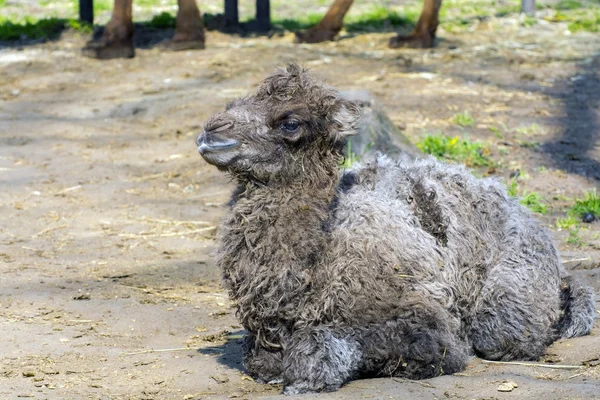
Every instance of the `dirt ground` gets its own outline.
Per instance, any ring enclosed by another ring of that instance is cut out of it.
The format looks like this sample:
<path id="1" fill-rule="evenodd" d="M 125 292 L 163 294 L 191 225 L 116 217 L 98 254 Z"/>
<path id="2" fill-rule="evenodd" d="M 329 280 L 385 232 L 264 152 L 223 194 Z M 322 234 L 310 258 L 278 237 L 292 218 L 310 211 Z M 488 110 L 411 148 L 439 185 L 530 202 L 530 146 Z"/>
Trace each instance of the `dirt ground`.
<path id="1" fill-rule="evenodd" d="M 568 232 L 556 230 L 554 223 L 573 199 L 600 184 L 600 42 L 596 33 L 566 34 L 563 24 L 539 24 L 531 28 L 519 27 L 517 19 L 486 20 L 464 34 L 441 32 L 438 47 L 432 50 L 387 50 L 388 32 L 348 36 L 337 42 L 310 46 L 293 45 L 291 36 L 244 38 L 209 32 L 207 50 L 166 54 L 157 49 L 138 49 L 136 59 L 98 62 L 80 57 L 79 50 L 86 38 L 72 33 L 55 42 L 0 50 L 0 349 L 0 399 L 177 399 L 278 398 L 282 387 L 256 384 L 245 373 L 240 361 L 242 334 L 211 256 L 215 230 L 232 186 L 227 177 L 206 164 L 198 154 L 193 141 L 207 118 L 233 98 L 251 90 L 267 73 L 293 59 L 341 89 L 366 89 L 379 99 L 395 122 L 416 142 L 426 131 L 462 135 L 487 142 L 499 167 L 478 172 L 504 178 L 520 169 L 524 189 L 544 195 L 551 211 L 540 219 L 552 229 L 566 266 L 600 293 L 600 222 L 581 230 L 579 245 L 566 244 Z M 302 398 L 344 399 L 445 398 L 472 399 L 600 399 L 600 323 L 590 336 L 559 342 L 550 347 L 542 363 L 571 366 L 565 369 L 485 363 L 475 357 L 464 373 L 416 382 L 387 378 L 352 382 L 335 393 Z M 476 121 L 472 128 L 459 128 L 452 120 L 455 113 L 469 111 Z M 505 380 L 519 384 L 508 393 L 497 390 Z"/>

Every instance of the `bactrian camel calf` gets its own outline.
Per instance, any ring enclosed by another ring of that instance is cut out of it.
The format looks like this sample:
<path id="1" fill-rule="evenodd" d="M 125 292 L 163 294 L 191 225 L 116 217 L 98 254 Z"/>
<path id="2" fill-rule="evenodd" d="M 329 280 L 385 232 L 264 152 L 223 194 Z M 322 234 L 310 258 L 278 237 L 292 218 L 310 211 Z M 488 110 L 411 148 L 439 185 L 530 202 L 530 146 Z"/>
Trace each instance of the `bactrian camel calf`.
<path id="1" fill-rule="evenodd" d="M 577 283 L 565 272 L 551 238 L 519 200 L 509 197 L 504 186 L 495 179 L 477 179 L 462 166 L 446 164 L 430 158 L 416 160 L 406 157 L 392 160 L 383 155 L 345 171 L 339 169 L 346 140 L 353 135 L 360 114 L 358 105 L 342 98 L 338 91 L 318 81 L 294 64 L 269 76 L 253 95 L 234 101 L 207 121 L 196 143 L 204 160 L 231 175 L 237 184 L 220 229 L 217 261 L 241 322 L 246 330 L 244 362 L 249 373 L 259 382 L 283 381 L 286 394 L 335 390 L 351 379 L 393 375 L 417 380 L 461 371 L 472 354 L 491 360 L 536 360 L 555 339 L 584 335 L 590 332 L 595 315 L 591 290 Z"/>

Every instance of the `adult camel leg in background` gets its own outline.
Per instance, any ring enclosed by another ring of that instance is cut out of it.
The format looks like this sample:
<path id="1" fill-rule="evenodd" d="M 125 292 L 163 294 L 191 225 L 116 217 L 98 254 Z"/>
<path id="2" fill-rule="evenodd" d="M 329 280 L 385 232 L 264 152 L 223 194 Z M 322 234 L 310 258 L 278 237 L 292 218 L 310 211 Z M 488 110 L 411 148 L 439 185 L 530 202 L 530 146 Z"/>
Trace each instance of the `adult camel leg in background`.
<path id="1" fill-rule="evenodd" d="M 399 34 L 395 37 L 391 38 L 389 42 L 389 47 L 394 48 L 404 47 L 419 48 L 429 48 L 434 46 L 436 31 L 439 24 L 439 12 L 442 4 L 442 0 L 424 0 L 424 4 L 418 21 L 412 33 L 408 36 L 404 36 Z"/>
<path id="2" fill-rule="evenodd" d="M 173 38 L 165 45 L 169 48 L 176 51 L 181 50 L 204 49 L 205 45 L 205 38 L 202 18 L 198 7 L 195 0 L 178 0 L 178 10 L 176 22 L 176 29 Z"/>
<path id="3" fill-rule="evenodd" d="M 296 32 L 296 43 L 318 43 L 333 40 L 341 30 L 343 26 L 343 20 L 352 5 L 354 0 L 336 0 L 318 25 L 308 30 L 301 32 Z"/>
<path id="4" fill-rule="evenodd" d="M 133 0 L 115 0 L 112 11 L 111 18 L 104 28 L 103 36 L 97 41 L 90 41 L 82 50 L 82 54 L 88 57 L 100 59 L 127 58 L 131 58 L 135 56 L 135 51 L 133 45 L 133 35 L 134 29 L 132 17 L 132 4 Z"/>
<path id="5" fill-rule="evenodd" d="M 390 40 L 389 46 L 393 48 L 404 47 L 423 48 L 432 47 L 434 44 L 435 34 L 439 23 L 438 16 L 441 5 L 443 0 L 424 0 L 424 5 L 421 14 L 413 32 L 407 36 L 398 35 Z M 340 32 L 343 26 L 343 19 L 353 3 L 353 0 L 336 0 L 330 8 L 320 23 L 316 26 L 306 31 L 296 33 L 296 42 L 315 43 L 331 40 Z"/>
<path id="6" fill-rule="evenodd" d="M 133 41 L 134 28 L 132 14 L 132 6 L 133 0 L 115 0 L 110 20 L 105 27 L 102 38 L 98 41 L 88 43 L 82 51 L 83 55 L 97 59 L 130 58 L 135 56 Z M 173 50 L 204 49 L 205 38 L 202 19 L 195 0 L 178 0 L 178 9 L 175 34 L 165 47 Z"/>

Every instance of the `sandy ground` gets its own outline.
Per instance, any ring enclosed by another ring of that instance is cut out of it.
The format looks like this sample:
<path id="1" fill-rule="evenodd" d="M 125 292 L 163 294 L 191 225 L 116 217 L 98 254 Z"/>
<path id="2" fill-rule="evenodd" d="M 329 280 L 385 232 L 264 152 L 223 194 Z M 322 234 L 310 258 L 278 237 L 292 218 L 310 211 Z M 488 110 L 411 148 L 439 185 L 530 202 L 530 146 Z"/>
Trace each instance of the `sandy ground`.
<path id="1" fill-rule="evenodd" d="M 78 56 L 85 39 L 72 33 L 53 43 L 0 50 L 0 281 L 0 399 L 177 399 L 278 398 L 281 387 L 256 384 L 245 374 L 241 362 L 241 331 L 211 258 L 216 227 L 231 188 L 229 180 L 198 157 L 194 140 L 207 116 L 223 108 L 227 101 L 252 89 L 269 71 L 294 59 L 341 89 L 369 89 L 414 141 L 426 131 L 468 136 L 488 143 L 498 167 L 477 172 L 505 178 L 520 169 L 523 188 L 543 194 L 552 210 L 541 220 L 552 229 L 566 266 L 600 292 L 600 222 L 581 231 L 581 246 L 566 245 L 567 233 L 553 227 L 573 198 L 600 184 L 600 39 L 592 34 L 566 35 L 560 24 L 520 28 L 514 19 L 485 21 L 466 34 L 454 35 L 443 32 L 436 50 L 387 50 L 388 33 L 365 34 L 322 45 L 296 46 L 289 35 L 275 38 L 239 38 L 209 32 L 207 50 L 167 54 L 155 49 L 139 49 L 136 59 L 98 62 Z M 568 369 L 489 364 L 475 358 L 464 373 L 416 382 L 387 378 L 352 382 L 337 392 L 313 397 L 328 399 L 458 398 L 463 399 L 561 399 L 600 398 L 600 324 L 590 336 L 555 343 L 542 361 L 549 364 L 572 366 Z M 452 121 L 454 114 L 468 110 L 477 122 L 473 128 L 460 129 Z M 510 393 L 497 390 L 504 380 L 519 384 Z"/>

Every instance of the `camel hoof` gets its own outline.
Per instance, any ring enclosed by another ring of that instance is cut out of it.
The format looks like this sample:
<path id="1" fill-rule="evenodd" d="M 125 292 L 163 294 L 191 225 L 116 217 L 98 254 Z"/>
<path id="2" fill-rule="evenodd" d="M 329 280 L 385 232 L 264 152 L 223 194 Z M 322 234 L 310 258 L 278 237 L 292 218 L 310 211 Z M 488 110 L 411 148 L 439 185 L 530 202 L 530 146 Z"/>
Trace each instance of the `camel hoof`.
<path id="1" fill-rule="evenodd" d="M 389 42 L 389 48 L 429 48 L 433 47 L 434 43 L 434 38 L 428 35 L 423 35 L 419 36 L 415 35 L 404 36 L 398 35 L 391 38 Z"/>
<path id="2" fill-rule="evenodd" d="M 313 28 L 305 31 L 295 32 L 295 43 L 319 43 L 329 41 L 333 41 L 337 35 L 337 32 L 326 30 Z"/>
<path id="3" fill-rule="evenodd" d="M 135 50 L 131 40 L 126 40 L 112 43 L 102 42 L 89 42 L 81 51 L 82 55 L 89 58 L 93 58 L 103 60 L 121 58 L 131 58 L 135 57 Z"/>

